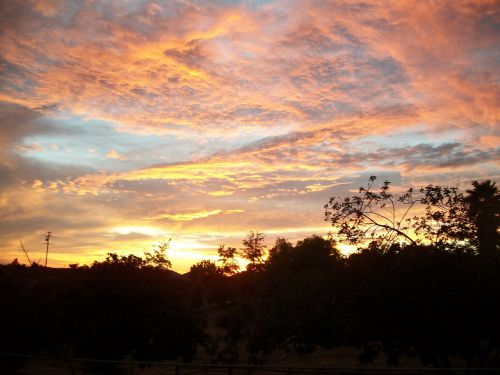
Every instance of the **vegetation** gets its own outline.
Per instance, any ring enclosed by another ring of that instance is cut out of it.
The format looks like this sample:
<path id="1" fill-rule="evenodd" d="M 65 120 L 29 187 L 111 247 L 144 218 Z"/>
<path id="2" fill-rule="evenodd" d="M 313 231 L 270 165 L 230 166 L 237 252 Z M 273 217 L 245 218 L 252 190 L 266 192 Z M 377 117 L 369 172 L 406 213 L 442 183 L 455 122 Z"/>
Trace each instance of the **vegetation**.
<path id="1" fill-rule="evenodd" d="M 461 358 L 471 367 L 500 367 L 500 254 L 498 234 L 500 212 L 498 188 L 492 181 L 476 182 L 464 195 L 455 188 L 430 185 L 417 191 L 410 189 L 399 197 L 393 195 L 387 180 L 378 192 L 374 191 L 375 178 L 371 178 L 368 186 L 352 197 L 331 199 L 326 206 L 326 217 L 334 226 L 331 238 L 312 236 L 293 244 L 279 237 L 267 253 L 262 233 L 250 232 L 241 249 L 220 245 L 218 262 L 204 261 L 192 266 L 188 274 L 180 275 L 170 270 L 171 264 L 167 257 L 168 241 L 142 258 L 134 255 L 122 256 L 110 253 L 104 261 L 95 261 L 91 267 L 74 265 L 68 269 L 47 269 L 34 263 L 30 268 L 14 262 L 0 268 L 0 320 L 10 323 L 3 326 L 0 352 L 66 355 L 93 358 L 190 361 L 202 352 L 212 361 L 263 363 L 276 351 L 289 355 L 307 355 L 319 347 L 332 348 L 343 345 L 360 347 L 360 360 L 368 361 L 375 342 L 385 352 L 390 365 L 397 366 L 402 353 L 410 348 L 416 351 L 423 365 L 450 367 L 452 357 Z M 358 245 L 359 251 L 347 257 L 341 255 L 333 239 Z M 238 273 L 237 256 L 249 260 L 247 270 Z"/>
<path id="2" fill-rule="evenodd" d="M 416 190 L 411 188 L 397 198 L 390 193 L 390 181 L 385 181 L 377 193 L 373 188 L 377 177 L 371 175 L 367 187 L 361 187 L 358 194 L 351 197 L 332 197 L 325 206 L 325 217 L 337 230 L 337 235 L 340 241 L 346 241 L 351 244 L 359 244 L 374 241 L 383 247 L 396 243 L 404 243 L 414 245 L 425 243 L 450 249 L 459 247 L 485 253 L 495 253 L 499 242 L 498 234 L 500 205 L 500 195 L 495 183 L 488 180 L 481 183 L 474 181 L 472 190 L 467 190 L 467 196 L 460 193 L 456 187 L 446 187 L 431 185 Z M 412 216 L 413 212 L 419 213 Z"/>

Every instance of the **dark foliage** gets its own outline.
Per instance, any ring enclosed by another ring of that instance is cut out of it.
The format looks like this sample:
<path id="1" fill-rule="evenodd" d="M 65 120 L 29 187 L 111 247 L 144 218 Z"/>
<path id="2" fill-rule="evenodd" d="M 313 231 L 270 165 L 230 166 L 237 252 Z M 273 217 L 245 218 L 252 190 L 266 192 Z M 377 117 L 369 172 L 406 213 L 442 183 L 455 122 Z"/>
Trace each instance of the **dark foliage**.
<path id="1" fill-rule="evenodd" d="M 106 261 L 92 266 L 68 269 L 51 269 L 39 267 L 5 266 L 0 267 L 1 297 L 1 320 L 9 323 L 3 326 L 0 352 L 6 352 L 60 355 L 61 350 L 67 350 L 72 356 L 111 359 L 122 359 L 126 356 L 139 360 L 191 359 L 195 353 L 196 345 L 202 340 L 203 322 L 189 306 L 189 281 L 171 271 L 150 267 L 140 268 L 137 257 L 130 256 L 115 263 L 111 255 Z"/>
<path id="2" fill-rule="evenodd" d="M 143 259 L 134 255 L 122 256 L 111 254 L 102 262 L 96 262 L 90 267 L 73 265 L 68 269 L 49 269 L 35 264 L 28 268 L 16 262 L 0 267 L 0 318 L 3 323 L 0 352 L 59 355 L 113 359 L 164 360 L 192 360 L 198 350 L 204 348 L 214 361 L 264 363 L 273 351 L 306 356 L 318 347 L 331 348 L 342 345 L 355 346 L 363 350 L 358 358 L 365 363 L 373 360 L 380 348 L 385 351 L 390 365 L 397 365 L 403 349 L 413 348 L 424 365 L 448 367 L 452 356 L 464 358 L 470 367 L 500 367 L 500 252 L 498 248 L 498 192 L 493 182 L 473 183 L 473 189 L 462 195 L 456 189 L 429 186 L 419 191 L 419 203 L 429 208 L 421 219 L 411 219 L 415 230 L 427 231 L 429 243 L 414 241 L 395 241 L 393 228 L 383 228 L 376 239 L 348 257 L 341 256 L 333 240 L 312 235 L 294 245 L 283 238 L 278 238 L 265 259 L 262 234 L 253 231 L 245 240 L 243 249 L 219 247 L 220 264 L 206 260 L 192 266 L 189 273 L 182 276 L 168 269 L 170 265 L 165 256 L 166 243 Z M 386 182 L 381 193 L 366 196 L 367 190 L 361 190 L 361 202 L 344 200 L 337 208 L 343 210 L 351 207 L 375 212 L 373 208 L 394 200 Z M 251 263 L 245 272 L 235 273 L 235 257 L 241 251 Z M 22 363 L 2 362 L 0 370 L 12 374 Z M 413 192 L 407 192 L 399 203 L 414 202 Z M 210 320 L 219 328 L 217 335 L 207 329 Z M 398 231 L 408 230 L 397 220 L 393 220 Z"/>
<path id="3" fill-rule="evenodd" d="M 376 240 L 381 246 L 389 246 L 395 243 L 404 243 L 414 245 L 425 243 L 451 250 L 461 248 L 485 253 L 494 254 L 498 249 L 499 237 L 498 230 L 500 222 L 500 195 L 495 183 L 488 181 L 472 183 L 473 189 L 467 191 L 467 195 L 463 194 L 455 187 L 428 185 L 419 189 L 410 188 L 403 194 L 396 196 L 390 192 L 390 181 L 385 181 L 376 192 L 375 187 L 376 177 L 371 175 L 367 187 L 360 187 L 358 194 L 346 197 L 331 197 L 325 208 L 325 220 L 330 222 L 335 229 L 338 240 L 357 245 Z M 417 211 L 417 215 L 412 215 L 413 211 Z"/>

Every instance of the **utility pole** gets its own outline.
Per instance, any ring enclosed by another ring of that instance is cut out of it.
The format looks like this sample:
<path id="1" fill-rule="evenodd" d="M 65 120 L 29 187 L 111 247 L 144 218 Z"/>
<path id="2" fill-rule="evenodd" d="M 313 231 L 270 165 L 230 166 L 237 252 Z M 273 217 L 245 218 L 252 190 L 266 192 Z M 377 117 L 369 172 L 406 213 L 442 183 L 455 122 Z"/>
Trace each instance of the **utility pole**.
<path id="1" fill-rule="evenodd" d="M 49 244 L 51 236 L 52 236 L 52 232 L 48 231 L 45 237 L 46 245 L 46 252 L 45 263 L 45 267 L 47 267 L 48 252 L 49 248 Z"/>

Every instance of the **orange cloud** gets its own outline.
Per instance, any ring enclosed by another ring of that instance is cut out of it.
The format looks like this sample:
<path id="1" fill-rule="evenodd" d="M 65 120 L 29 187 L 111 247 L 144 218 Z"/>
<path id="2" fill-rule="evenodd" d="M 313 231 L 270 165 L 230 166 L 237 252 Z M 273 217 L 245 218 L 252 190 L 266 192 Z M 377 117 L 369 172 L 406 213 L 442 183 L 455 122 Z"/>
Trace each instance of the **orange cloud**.
<path id="1" fill-rule="evenodd" d="M 124 156 L 114 149 L 110 149 L 107 153 L 106 156 L 107 158 L 120 160 L 124 161 L 127 160 L 127 157 Z"/>

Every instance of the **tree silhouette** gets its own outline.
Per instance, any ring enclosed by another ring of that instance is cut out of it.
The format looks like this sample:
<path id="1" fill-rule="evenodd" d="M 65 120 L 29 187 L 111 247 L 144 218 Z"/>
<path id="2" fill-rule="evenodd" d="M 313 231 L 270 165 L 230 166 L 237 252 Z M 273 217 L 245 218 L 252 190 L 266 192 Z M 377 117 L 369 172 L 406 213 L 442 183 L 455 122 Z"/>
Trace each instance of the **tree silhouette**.
<path id="1" fill-rule="evenodd" d="M 191 279 L 204 281 L 212 279 L 219 277 L 223 275 L 223 271 L 221 268 L 217 267 L 216 263 L 210 260 L 203 260 L 191 266 L 189 273 Z"/>
<path id="2" fill-rule="evenodd" d="M 119 266 L 133 268 L 141 268 L 146 267 L 166 270 L 171 269 L 172 265 L 170 260 L 167 257 L 166 252 L 169 248 L 170 240 L 161 242 L 153 248 L 152 252 L 144 252 L 144 258 L 132 254 L 126 255 L 119 255 L 116 253 L 108 252 L 106 258 L 103 262 L 94 261 L 93 266 L 94 267 Z M 78 268 L 78 264 L 69 265 L 73 268 Z"/>
<path id="3" fill-rule="evenodd" d="M 464 199 L 468 205 L 469 216 L 471 220 L 475 225 L 478 244 L 478 251 L 482 254 L 490 254 L 494 252 L 498 249 L 499 241 L 499 235 L 498 230 L 500 222 L 500 195 L 496 183 L 486 179 L 484 182 L 472 181 L 473 189 L 467 190 L 467 195 Z"/>
<path id="4" fill-rule="evenodd" d="M 110 253 L 107 253 L 107 256 L 103 262 L 94 261 L 93 267 L 104 266 L 120 266 L 132 268 L 141 268 L 146 264 L 144 260 L 140 257 L 136 256 L 132 254 L 126 255 L 121 255 L 121 256 L 116 253 Z"/>
<path id="5" fill-rule="evenodd" d="M 500 200 L 497 187 L 491 181 L 473 182 L 474 189 L 469 191 L 466 197 L 457 188 L 430 184 L 419 189 L 410 188 L 403 194 L 397 197 L 390 193 L 390 181 L 385 181 L 378 192 L 374 191 L 375 176 L 371 176 L 366 188 L 361 186 L 357 195 L 343 198 L 333 196 L 325 206 L 325 217 L 338 231 L 337 235 L 339 239 L 356 245 L 374 241 L 387 247 L 396 242 L 417 245 L 425 238 L 430 243 L 447 249 L 468 248 L 484 252 L 492 252 L 498 244 L 499 210 Z M 411 213 L 415 210 L 422 213 L 415 215 Z"/>
<path id="6" fill-rule="evenodd" d="M 268 261 L 271 261 L 276 258 L 285 256 L 290 253 L 293 249 L 293 245 L 288 241 L 284 238 L 278 237 L 275 242 L 275 245 L 270 249 L 269 253 L 269 257 Z"/>
<path id="7" fill-rule="evenodd" d="M 408 232 L 411 219 L 408 219 L 408 214 L 417 201 L 412 195 L 413 189 L 408 190 L 406 194 L 396 199 L 390 192 L 390 181 L 385 181 L 378 192 L 373 191 L 376 176 L 370 176 L 367 187 L 360 187 L 358 195 L 343 198 L 339 197 L 331 197 L 329 201 L 325 206 L 325 220 L 331 222 L 332 226 L 337 227 L 338 231 L 337 235 L 341 240 L 345 240 L 351 244 L 360 244 L 370 239 L 389 244 L 398 239 L 415 245 L 416 241 Z M 397 203 L 404 205 L 403 214 L 398 216 Z"/>
<path id="8" fill-rule="evenodd" d="M 167 241 L 162 241 L 154 248 L 152 252 L 145 252 L 145 265 L 147 265 L 162 269 L 171 269 L 172 265 L 171 261 L 167 257 L 166 252 L 170 246 L 170 239 Z"/>
<path id="9" fill-rule="evenodd" d="M 242 257 L 250 261 L 250 263 L 247 267 L 248 270 L 257 270 L 262 263 L 263 263 L 266 251 L 266 247 L 263 243 L 264 239 L 264 234 L 256 231 L 250 231 L 246 239 L 242 241 L 244 246 L 241 250 Z"/>
<path id="10" fill-rule="evenodd" d="M 472 245 L 474 246 L 474 225 L 470 218 L 468 207 L 463 195 L 456 187 L 452 187 L 433 185 L 429 185 L 418 190 L 419 194 L 418 203 L 424 206 L 425 214 L 412 218 L 414 219 L 413 228 L 418 235 L 421 235 L 431 243 L 447 248 L 454 248 Z"/>
<path id="11" fill-rule="evenodd" d="M 218 253 L 219 257 L 218 262 L 220 262 L 222 271 L 225 275 L 233 275 L 237 273 L 239 269 L 239 265 L 235 258 L 237 254 L 237 249 L 233 247 L 227 247 L 223 244 L 221 244 L 218 249 Z"/>

